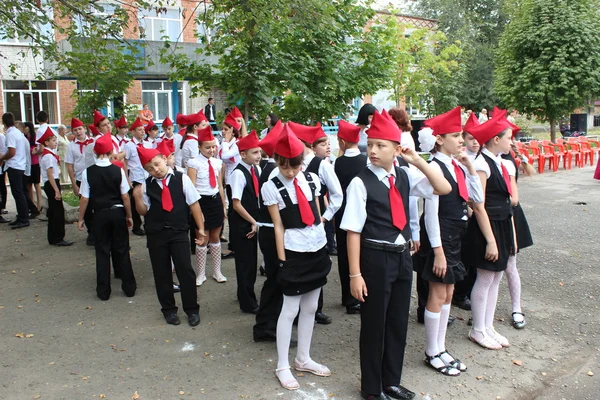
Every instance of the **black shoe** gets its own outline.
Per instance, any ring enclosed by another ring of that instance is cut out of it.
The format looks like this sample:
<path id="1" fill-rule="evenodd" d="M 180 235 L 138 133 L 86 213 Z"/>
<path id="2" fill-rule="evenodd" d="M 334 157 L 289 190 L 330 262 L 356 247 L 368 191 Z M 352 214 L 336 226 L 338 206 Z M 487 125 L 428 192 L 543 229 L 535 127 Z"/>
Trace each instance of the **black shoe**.
<path id="1" fill-rule="evenodd" d="M 469 317 L 469 319 L 467 323 L 468 326 L 472 326 L 473 324 L 473 318 L 471 317 Z"/>
<path id="2" fill-rule="evenodd" d="M 103 295 L 97 294 L 97 296 L 100 300 L 105 301 L 109 300 L 110 296 L 110 294 L 106 295 Z"/>
<path id="3" fill-rule="evenodd" d="M 145 231 L 140 228 L 134 228 L 133 230 L 132 228 L 132 233 L 138 236 L 145 236 Z"/>
<path id="4" fill-rule="evenodd" d="M 176 293 L 180 292 L 181 290 L 179 285 L 177 284 L 173 284 L 173 292 Z"/>
<path id="5" fill-rule="evenodd" d="M 176 313 L 171 313 L 173 314 L 169 314 L 165 315 L 166 322 L 169 324 L 175 325 L 179 325 L 181 321 L 180 320 Z"/>
<path id="6" fill-rule="evenodd" d="M 124 293 L 126 296 L 127 297 L 134 297 L 135 295 L 135 290 L 131 291 L 128 291 L 130 292 L 124 291 Z"/>
<path id="7" fill-rule="evenodd" d="M 10 221 L 1 216 L 0 217 L 0 223 L 10 223 Z"/>
<path id="8" fill-rule="evenodd" d="M 225 238 L 221 237 L 220 240 L 221 243 L 228 243 L 228 240 Z"/>
<path id="9" fill-rule="evenodd" d="M 424 315 L 419 313 L 417 315 L 417 322 L 420 324 L 424 324 Z"/>
<path id="10" fill-rule="evenodd" d="M 233 251 L 230 251 L 230 252 L 226 254 L 227 253 L 222 253 L 221 255 L 221 259 L 224 259 L 233 258 L 235 255 Z"/>
<path id="11" fill-rule="evenodd" d="M 36 212 L 32 212 L 29 214 L 29 218 L 32 219 L 33 219 L 40 215 L 40 212 L 38 211 L 34 211 Z"/>
<path id="12" fill-rule="evenodd" d="M 276 340 L 276 333 L 267 331 L 260 334 L 256 334 L 255 332 L 253 337 L 255 342 L 275 342 Z"/>
<path id="13" fill-rule="evenodd" d="M 452 326 L 455 322 L 456 321 L 456 317 L 451 315 L 450 315 L 448 319 L 447 325 L 448 327 Z"/>
<path id="14" fill-rule="evenodd" d="M 383 392 L 378 395 L 370 395 L 363 392 L 361 392 L 361 398 L 365 400 L 388 400 L 391 398 L 384 393 Z"/>
<path id="15" fill-rule="evenodd" d="M 259 309 L 258 305 L 256 308 L 248 311 L 244 310 L 242 310 L 243 313 L 254 314 L 254 315 L 258 314 Z"/>
<path id="16" fill-rule="evenodd" d="M 89 246 L 95 246 L 95 238 L 93 236 L 89 235 L 88 236 L 86 240 L 86 245 Z"/>
<path id="17" fill-rule="evenodd" d="M 261 276 L 266 276 L 266 271 L 264 267 L 262 265 L 261 267 L 260 265 L 259 270 Z"/>
<path id="18" fill-rule="evenodd" d="M 328 316 L 322 312 L 317 312 L 315 315 L 315 322 L 321 324 L 330 324 L 332 321 L 331 317 Z"/>
<path id="19" fill-rule="evenodd" d="M 452 304 L 461 309 L 470 311 L 471 309 L 471 301 L 468 297 L 464 297 L 460 299 L 453 299 Z"/>
<path id="20" fill-rule="evenodd" d="M 67 241 L 63 239 L 63 240 L 60 241 L 54 244 L 57 246 L 62 247 L 64 247 L 70 246 L 74 243 L 71 241 Z"/>
<path id="21" fill-rule="evenodd" d="M 198 313 L 194 313 L 188 316 L 188 322 L 190 326 L 194 327 L 200 324 L 200 318 Z"/>
<path id="22" fill-rule="evenodd" d="M 387 386 L 384 388 L 384 392 L 389 398 L 396 399 L 409 400 L 415 398 L 415 393 L 407 389 L 400 385 L 395 386 Z"/>
<path id="23" fill-rule="evenodd" d="M 17 220 L 13 220 L 15 221 L 9 222 L 9 226 L 14 226 L 18 224 L 20 222 Z"/>
<path id="24" fill-rule="evenodd" d="M 114 276 L 114 278 L 117 279 L 121 280 L 122 279 L 120 273 L 116 273 L 115 271 Z"/>
<path id="25" fill-rule="evenodd" d="M 29 222 L 19 222 L 14 225 L 11 226 L 11 229 L 18 229 L 31 226 Z"/>
<path id="26" fill-rule="evenodd" d="M 347 314 L 360 314 L 361 306 L 360 302 L 356 304 L 349 306 L 347 306 L 346 309 Z"/>
<path id="27" fill-rule="evenodd" d="M 337 249 L 334 247 L 335 248 L 327 249 L 327 253 L 331 256 L 337 256 L 338 254 Z"/>

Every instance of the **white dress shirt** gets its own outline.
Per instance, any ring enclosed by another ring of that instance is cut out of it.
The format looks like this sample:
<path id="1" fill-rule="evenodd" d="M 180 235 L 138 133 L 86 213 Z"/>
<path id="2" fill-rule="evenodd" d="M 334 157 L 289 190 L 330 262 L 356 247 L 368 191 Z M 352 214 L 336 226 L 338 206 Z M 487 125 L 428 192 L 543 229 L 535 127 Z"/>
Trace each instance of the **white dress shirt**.
<path id="1" fill-rule="evenodd" d="M 229 142 L 224 140 L 221 144 L 221 148 L 219 152 L 219 156 L 224 163 L 225 173 L 225 185 L 231 185 L 231 176 L 237 165 L 241 162 L 241 158 L 237 144 L 237 142 L 235 139 Z"/>
<path id="2" fill-rule="evenodd" d="M 6 141 L 5 143 L 7 151 L 11 148 L 15 148 L 15 153 L 13 157 L 5 161 L 4 171 L 5 171 L 9 168 L 25 171 L 27 168 L 27 154 L 30 154 L 30 148 L 29 143 L 21 131 L 19 131 L 16 127 L 12 126 L 7 129 L 6 134 Z"/>
<path id="3" fill-rule="evenodd" d="M 0 133 L 0 156 L 4 155 L 7 151 L 6 142 L 6 137 L 4 133 Z"/>
<path id="4" fill-rule="evenodd" d="M 81 196 L 86 198 L 90 198 L 90 188 L 89 183 L 87 177 L 87 168 L 81 174 L 81 181 L 80 192 Z M 128 193 L 130 188 L 123 168 L 119 168 L 121 172 L 121 178 L 120 191 L 121 195 Z M 112 165 L 107 158 L 97 159 L 95 166 L 106 167 Z"/>
<path id="5" fill-rule="evenodd" d="M 236 199 L 241 200 L 244 189 L 247 183 L 246 178 L 243 172 L 237 169 L 232 172 L 231 177 L 231 183 L 230 183 L 232 195 L 232 199 Z M 240 163 L 243 167 L 247 169 L 250 174 L 252 174 L 250 170 L 251 166 L 243 161 L 240 161 Z M 260 176 L 261 171 L 259 166 L 256 166 L 258 172 L 257 175 L 257 180 Z M 257 201 L 258 203 L 258 196 Z"/>
<path id="6" fill-rule="evenodd" d="M 175 165 L 178 167 L 183 167 L 182 164 L 182 159 L 183 155 L 181 147 L 181 143 L 183 139 L 183 136 L 182 136 L 176 132 L 174 134 L 173 140 L 175 151 Z"/>
<path id="7" fill-rule="evenodd" d="M 322 216 L 328 221 L 331 221 L 335 214 L 341 206 L 343 201 L 343 194 L 339 180 L 332 165 L 328 162 L 321 162 L 318 171 L 318 176 L 321 184 L 327 186 L 328 194 L 328 200 L 329 202 L 327 208 Z M 310 163 L 316 156 L 312 153 L 305 156 L 302 165 L 302 169 L 304 172 Z"/>
<path id="8" fill-rule="evenodd" d="M 53 154 L 46 154 L 41 156 L 39 164 L 40 164 L 41 175 L 42 183 L 43 184 L 49 180 L 47 173 L 49 168 L 53 168 L 53 179 L 59 179 L 60 173 L 60 167 L 58 162 L 55 157 L 56 151 L 47 148 L 45 149 Z"/>
<path id="9" fill-rule="evenodd" d="M 477 153 L 475 152 L 470 151 L 469 149 L 465 149 L 465 151 L 471 162 L 471 163 L 475 163 L 474 162 L 477 156 Z"/>
<path id="10" fill-rule="evenodd" d="M 438 213 L 439 209 L 439 196 L 434 194 L 431 198 L 425 202 L 424 211 L 424 220 L 425 226 L 432 248 L 438 247 L 442 246 L 440 232 L 439 217 Z M 477 203 L 482 203 L 484 199 L 484 194 L 480 179 L 478 175 L 471 175 L 466 168 L 461 163 L 457 162 L 458 166 L 465 172 L 465 180 L 470 199 Z M 440 152 L 436 152 L 434 157 L 443 163 L 456 182 L 456 176 L 452 162 L 452 158 Z M 435 162 L 431 162 L 430 165 L 442 173 L 441 167 Z M 468 216 L 464 215 L 462 219 L 467 222 Z"/>
<path id="11" fill-rule="evenodd" d="M 121 136 L 118 134 L 117 133 L 114 137 L 117 143 L 122 150 L 124 150 L 124 147 L 122 147 L 132 139 L 130 139 L 125 136 Z"/>
<path id="12" fill-rule="evenodd" d="M 186 202 L 189 206 L 193 204 L 199 200 L 201 196 L 198 193 L 189 177 L 182 173 L 183 192 Z M 143 192 L 143 201 L 149 211 L 151 205 L 149 196 L 147 195 L 145 182 L 144 181 L 142 190 Z M 173 170 L 169 167 L 166 177 L 168 185 L 173 174 Z M 162 181 L 163 180 L 152 177 L 152 182 L 156 181 L 161 189 L 163 188 Z M 179 195 L 171 193 L 172 197 Z"/>
<path id="13" fill-rule="evenodd" d="M 200 153 L 196 158 L 187 161 L 188 168 L 196 169 L 196 180 L 195 185 L 196 189 L 201 196 L 212 196 L 219 193 L 219 174 L 223 164 L 222 160 L 219 160 L 212 157 L 209 159 Z M 208 164 L 209 160 L 214 170 L 215 178 L 217 183 L 214 189 L 210 184 L 209 166 Z"/>
<path id="14" fill-rule="evenodd" d="M 366 201 L 367 203 L 367 191 L 363 181 L 359 177 L 355 177 L 348 186 L 346 208 L 341 223 L 340 228 L 347 231 L 361 233 L 367 218 Z M 407 173 L 409 184 L 409 195 L 429 199 L 432 197 L 434 190 L 430 183 L 422 172 L 415 168 L 400 167 Z M 390 175 L 397 176 L 393 167 L 389 172 L 380 167 L 371 164 L 367 166 L 377 177 L 381 181 L 389 188 L 389 180 L 386 178 Z M 400 233 L 393 244 L 399 245 L 407 242 Z"/>
<path id="15" fill-rule="evenodd" d="M 125 145 L 125 157 L 127 161 L 127 165 L 129 172 L 129 177 L 132 183 L 134 182 L 141 183 L 145 181 L 147 174 L 142 165 L 137 150 L 138 144 L 143 144 L 143 140 L 142 142 L 136 141 L 138 140 L 134 138 Z"/>
<path id="16" fill-rule="evenodd" d="M 199 144 L 197 139 L 197 135 L 193 134 L 186 134 L 189 138 L 186 139 L 181 150 L 182 154 L 182 166 L 187 169 L 187 164 L 188 160 L 194 159 L 199 153 Z"/>
<path id="17" fill-rule="evenodd" d="M 146 138 L 143 142 L 144 142 L 144 147 L 149 148 L 155 149 L 156 148 L 159 141 L 156 139 L 150 139 Z"/>
<path id="18" fill-rule="evenodd" d="M 475 160 L 474 166 L 477 171 L 482 171 L 486 173 L 487 179 L 489 179 L 491 172 L 488 164 L 483 156 L 479 156 Z M 501 154 L 493 155 L 488 149 L 484 147 L 481 154 L 484 154 L 491 158 L 495 163 L 497 167 L 500 174 L 502 174 L 502 170 L 501 166 L 504 160 L 502 159 Z"/>
<path id="19" fill-rule="evenodd" d="M 69 143 L 65 157 L 65 163 L 73 165 L 75 176 L 77 181 L 82 181 L 82 174 L 86 167 L 85 153 L 88 147 L 93 147 L 93 143 L 85 145 L 82 149 L 79 143 L 82 143 L 77 139 L 73 140 L 75 141 Z"/>
<path id="20" fill-rule="evenodd" d="M 325 246 L 327 242 L 323 223 L 298 229 L 285 229 L 284 234 L 284 245 L 285 249 L 297 252 L 314 252 L 319 250 Z M 279 191 L 270 178 L 262 187 L 261 194 L 266 207 L 277 204 L 280 210 L 286 208 L 285 203 Z M 298 204 L 295 188 L 293 183 L 293 179 L 288 179 L 282 175 L 275 169 L 277 178 L 282 182 L 288 192 L 289 197 L 293 204 Z M 298 180 L 298 184 L 305 195 L 308 201 L 312 201 L 312 192 L 304 174 L 300 172 L 296 177 Z M 316 187 L 315 196 L 319 196 L 321 187 L 319 180 L 317 175 L 310 173 Z"/>

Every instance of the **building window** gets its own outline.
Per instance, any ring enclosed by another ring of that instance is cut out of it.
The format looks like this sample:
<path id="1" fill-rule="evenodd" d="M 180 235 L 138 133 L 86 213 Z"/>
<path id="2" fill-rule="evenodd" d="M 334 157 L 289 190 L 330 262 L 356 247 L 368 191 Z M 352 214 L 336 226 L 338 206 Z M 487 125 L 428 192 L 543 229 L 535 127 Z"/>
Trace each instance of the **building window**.
<path id="1" fill-rule="evenodd" d="M 52 4 L 48 4 L 48 0 L 42 0 L 42 10 L 38 9 L 37 12 L 41 19 L 47 21 L 43 24 L 39 23 L 32 26 L 27 26 L 24 31 L 34 30 L 39 32 L 39 34 L 46 40 L 52 42 L 54 41 L 54 29 L 52 22 L 54 19 L 53 14 L 54 10 Z M 10 36 L 2 26 L 0 26 L 0 43 L 12 43 L 21 45 L 26 44 L 32 44 L 32 38 L 24 33 L 23 35 L 19 35 L 19 32 L 11 32 Z M 33 37 L 37 37 L 35 33 Z"/>
<path id="2" fill-rule="evenodd" d="M 174 111 L 179 112 L 186 109 L 185 106 L 185 100 L 183 84 L 182 82 L 178 82 L 178 98 L 179 110 L 173 110 L 173 99 L 172 82 L 162 81 L 142 81 L 142 98 L 143 104 L 148 104 L 148 108 L 153 114 L 155 122 L 161 122 L 168 116 L 173 119 Z"/>
<path id="3" fill-rule="evenodd" d="M 138 15 L 141 37 L 147 40 L 157 41 L 166 40 L 174 42 L 179 41 L 182 28 L 180 9 L 167 8 L 163 8 L 159 13 L 154 10 L 140 10 Z"/>
<path id="4" fill-rule="evenodd" d="M 111 16 L 115 14 L 118 6 L 113 4 L 105 3 L 98 3 L 90 6 L 89 11 L 93 17 L 108 20 Z M 76 29 L 81 35 L 85 36 L 91 28 L 91 24 L 90 20 L 85 18 L 81 15 L 73 16 L 73 22 L 75 23 Z"/>
<path id="5" fill-rule="evenodd" d="M 49 124 L 60 124 L 60 107 L 58 99 L 57 81 L 11 81 L 7 80 L 2 82 L 3 86 L 4 107 L 6 112 L 12 112 L 15 116 L 15 120 L 26 121 L 30 121 L 36 124 L 35 117 L 36 113 L 43 109 L 49 114 Z"/>

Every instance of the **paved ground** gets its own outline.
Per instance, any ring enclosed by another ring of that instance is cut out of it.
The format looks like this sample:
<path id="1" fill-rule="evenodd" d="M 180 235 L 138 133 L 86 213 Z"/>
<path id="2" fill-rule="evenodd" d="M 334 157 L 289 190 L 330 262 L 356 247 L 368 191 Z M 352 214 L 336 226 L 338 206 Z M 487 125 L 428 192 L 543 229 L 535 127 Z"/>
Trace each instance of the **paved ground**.
<path id="1" fill-rule="evenodd" d="M 132 236 L 132 256 L 139 289 L 135 298 L 125 298 L 116 282 L 109 302 L 100 302 L 95 296 L 94 253 L 84 243 L 84 235 L 69 225 L 66 238 L 77 241 L 72 248 L 51 248 L 45 243 L 46 223 L 36 220 L 30 228 L 15 232 L 0 224 L 0 399 L 131 399 L 136 390 L 141 399 L 358 399 L 359 381 L 358 350 L 358 317 L 345 315 L 339 303 L 340 291 L 335 265 L 326 289 L 326 312 L 335 319 L 331 326 L 316 326 L 311 356 L 329 366 L 334 373 L 330 378 L 300 377 L 301 390 L 292 393 L 282 390 L 273 374 L 276 363 L 275 344 L 252 342 L 253 317 L 240 312 L 235 300 L 235 277 L 233 261 L 225 261 L 226 285 L 209 280 L 199 289 L 202 323 L 194 330 L 185 323 L 177 327 L 166 325 L 159 309 L 144 239 Z M 599 312 L 600 282 L 599 261 L 600 183 L 592 180 L 593 168 L 579 169 L 521 179 L 520 195 L 537 244 L 518 255 L 523 284 L 523 301 L 528 325 L 522 332 L 511 328 L 508 291 L 503 281 L 497 315 L 497 329 L 511 340 L 512 348 L 496 352 L 485 351 L 466 339 L 468 312 L 453 310 L 459 319 L 448 333 L 449 349 L 469 366 L 469 370 L 456 379 L 442 376 L 423 365 L 424 327 L 416 323 L 413 303 L 403 383 L 427 399 L 600 399 L 600 317 Z M 259 292 L 263 280 L 259 275 L 256 287 Z"/>

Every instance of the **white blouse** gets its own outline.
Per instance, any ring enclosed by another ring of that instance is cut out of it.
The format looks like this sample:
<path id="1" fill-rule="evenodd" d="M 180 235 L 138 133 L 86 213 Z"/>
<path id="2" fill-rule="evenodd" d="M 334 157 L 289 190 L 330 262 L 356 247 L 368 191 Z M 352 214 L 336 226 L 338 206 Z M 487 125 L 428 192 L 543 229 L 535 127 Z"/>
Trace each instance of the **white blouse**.
<path id="1" fill-rule="evenodd" d="M 50 149 L 45 149 L 47 150 L 53 153 L 53 154 L 46 154 L 41 157 L 40 162 L 40 166 L 42 183 L 48 182 L 49 178 L 47 174 L 49 168 L 53 168 L 53 179 L 59 179 L 60 172 L 60 168 L 59 164 L 54 155 L 52 155 L 57 153 Z"/>
<path id="2" fill-rule="evenodd" d="M 231 182 L 231 176 L 234 170 L 242 159 L 240 155 L 236 140 L 233 140 L 230 142 L 223 140 L 219 154 L 220 159 L 223 161 L 225 170 L 225 184 L 230 186 Z"/>
<path id="3" fill-rule="evenodd" d="M 222 161 L 212 157 L 209 159 L 200 153 L 196 158 L 187 161 L 188 168 L 195 169 L 197 174 L 195 184 L 196 189 L 201 196 L 212 196 L 219 193 L 219 175 L 223 165 Z M 214 170 L 215 177 L 217 184 L 214 188 L 210 186 L 209 167 L 208 162 L 210 162 Z"/>

